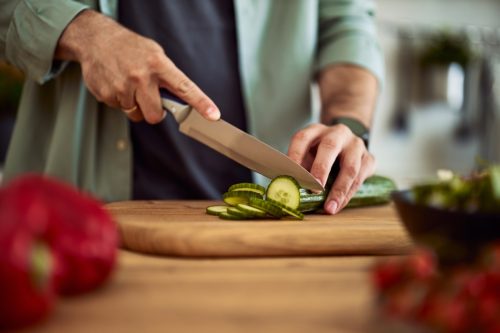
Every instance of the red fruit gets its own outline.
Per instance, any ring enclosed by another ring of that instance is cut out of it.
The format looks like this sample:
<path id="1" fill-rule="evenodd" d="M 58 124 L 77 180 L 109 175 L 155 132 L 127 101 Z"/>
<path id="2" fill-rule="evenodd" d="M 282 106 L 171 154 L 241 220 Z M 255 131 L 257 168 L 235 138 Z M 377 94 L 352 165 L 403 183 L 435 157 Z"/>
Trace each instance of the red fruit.
<path id="1" fill-rule="evenodd" d="M 397 285 L 403 281 L 405 277 L 404 274 L 404 266 L 402 261 L 398 259 L 391 258 L 383 261 L 378 262 L 374 267 L 372 274 L 372 279 L 373 283 L 377 289 L 383 292 Z"/>
<path id="2" fill-rule="evenodd" d="M 431 251 L 424 249 L 418 249 L 415 254 L 409 257 L 407 262 L 409 274 L 417 280 L 423 281 L 427 281 L 437 276 L 437 267 L 436 260 L 434 255 Z"/>
<path id="3" fill-rule="evenodd" d="M 18 193 L 22 195 L 31 194 L 37 196 L 39 204 L 46 208 L 48 221 L 47 236 L 53 249 L 61 263 L 57 278 L 57 286 L 59 292 L 66 295 L 79 294 L 93 289 L 99 286 L 108 279 L 116 263 L 116 257 L 118 242 L 118 232 L 115 224 L 109 215 L 96 200 L 79 192 L 75 188 L 49 178 L 35 175 L 28 175 L 11 182 L 5 191 L 7 196 Z"/>
<path id="4" fill-rule="evenodd" d="M 484 327 L 488 327 L 496 322 L 500 322 L 500 295 L 496 294 L 486 294 L 475 300 L 477 308 L 477 319 L 480 325 Z"/>
<path id="5" fill-rule="evenodd" d="M 388 297 L 385 301 L 385 312 L 394 317 L 412 320 L 416 319 L 420 311 L 422 304 L 428 293 L 428 287 L 424 284 L 412 282 L 408 282 L 398 286 L 387 294 Z"/>
<path id="6" fill-rule="evenodd" d="M 455 333 L 468 332 L 470 331 L 472 323 L 472 315 L 470 307 L 468 303 L 456 297 L 452 297 L 445 295 L 442 292 L 432 300 L 432 304 L 428 304 L 426 320 L 427 323 L 443 332 Z"/>
<path id="7" fill-rule="evenodd" d="M 56 251 L 62 256 L 65 268 L 59 287 L 60 293 L 68 295 L 82 293 L 93 289 L 99 286 L 108 279 L 116 263 L 116 258 L 118 243 L 118 233 L 116 225 L 100 203 L 93 199 L 80 193 L 64 184 L 53 183 L 48 185 L 54 199 L 52 214 L 53 221 L 57 223 L 58 227 L 52 229 L 52 235 Z"/>
<path id="8" fill-rule="evenodd" d="M 2 190 L 0 194 L 0 299 L 0 329 L 12 329 L 21 328 L 36 323 L 47 317 L 53 308 L 55 299 L 55 271 L 57 264 L 53 255 L 53 251 L 47 241 L 47 236 L 46 232 L 48 223 L 47 212 L 44 206 L 39 204 L 39 197 L 33 194 L 6 196 L 6 192 Z"/>

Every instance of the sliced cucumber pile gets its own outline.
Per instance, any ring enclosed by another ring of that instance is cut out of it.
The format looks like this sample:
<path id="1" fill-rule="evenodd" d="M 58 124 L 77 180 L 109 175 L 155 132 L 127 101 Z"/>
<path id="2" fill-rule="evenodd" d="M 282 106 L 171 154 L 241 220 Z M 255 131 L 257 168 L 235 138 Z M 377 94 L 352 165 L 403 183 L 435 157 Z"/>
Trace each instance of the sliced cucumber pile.
<path id="1" fill-rule="evenodd" d="M 292 218 L 300 220 L 304 219 L 304 213 L 317 211 L 321 209 L 326 198 L 325 192 L 314 193 L 302 188 L 294 178 L 289 176 L 278 176 L 271 181 L 267 188 L 251 183 L 240 183 L 230 186 L 222 198 L 226 205 L 214 205 L 206 208 L 207 214 L 219 216 L 221 219 L 240 220 L 271 218 L 277 219 L 284 218 Z M 367 206 L 388 203 L 390 199 L 390 193 L 396 189 L 395 183 L 390 179 L 386 177 L 375 175 L 367 179 L 353 197 L 346 207 L 354 207 Z"/>
<path id="2" fill-rule="evenodd" d="M 220 205 L 210 206 L 206 208 L 207 214 L 216 215 L 223 219 L 239 220 L 269 218 L 279 219 L 288 217 L 302 220 L 305 216 L 298 209 L 300 202 L 300 186 L 294 178 L 287 176 L 278 176 L 269 185 L 267 189 L 259 185 L 251 183 L 240 183 L 230 186 L 226 193 L 224 193 L 222 199 L 227 206 Z"/>

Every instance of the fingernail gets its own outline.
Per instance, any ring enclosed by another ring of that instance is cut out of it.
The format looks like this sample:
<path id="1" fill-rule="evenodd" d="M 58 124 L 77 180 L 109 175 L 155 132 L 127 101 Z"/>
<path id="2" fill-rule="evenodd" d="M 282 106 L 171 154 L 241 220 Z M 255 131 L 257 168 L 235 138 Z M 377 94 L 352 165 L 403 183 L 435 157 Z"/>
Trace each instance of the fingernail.
<path id="1" fill-rule="evenodd" d="M 220 111 L 217 109 L 213 107 L 211 107 L 207 109 L 206 114 L 207 115 L 209 119 L 214 120 L 218 120 L 220 117 Z"/>
<path id="2" fill-rule="evenodd" d="M 338 206 L 337 202 L 335 200 L 331 200 L 327 203 L 326 208 L 327 212 L 331 214 L 335 214 L 337 210 Z"/>

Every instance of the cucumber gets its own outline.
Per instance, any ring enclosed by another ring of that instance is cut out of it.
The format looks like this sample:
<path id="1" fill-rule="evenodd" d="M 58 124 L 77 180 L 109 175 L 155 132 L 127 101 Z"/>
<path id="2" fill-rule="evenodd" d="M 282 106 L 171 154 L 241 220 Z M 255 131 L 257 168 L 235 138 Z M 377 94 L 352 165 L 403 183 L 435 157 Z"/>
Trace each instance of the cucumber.
<path id="1" fill-rule="evenodd" d="M 280 218 L 288 216 L 303 220 L 305 212 L 313 212 L 322 208 L 328 192 L 314 193 L 302 188 L 294 178 L 289 176 L 278 176 L 272 180 L 267 189 L 259 185 L 250 183 L 240 183 L 232 185 L 223 196 L 223 200 L 228 206 L 217 205 L 206 207 L 207 214 L 216 215 L 223 219 L 241 220 L 257 218 L 271 217 Z M 377 175 L 367 178 L 346 207 L 358 207 L 389 203 L 391 192 L 397 189 L 394 182 L 389 178 Z"/>
<path id="2" fill-rule="evenodd" d="M 223 212 L 218 215 L 219 217 L 219 218 L 227 220 L 247 220 L 248 218 L 246 217 L 238 216 L 230 214 L 226 212 Z"/>
<path id="3" fill-rule="evenodd" d="M 303 214 L 299 211 L 293 208 L 287 206 L 279 202 L 275 201 L 271 199 L 267 199 L 267 202 L 271 203 L 280 208 L 282 216 L 286 216 L 288 215 L 301 220 L 304 218 L 304 214 Z"/>
<path id="4" fill-rule="evenodd" d="M 390 196 L 391 192 L 397 189 L 396 185 L 393 180 L 387 177 L 382 176 L 378 175 L 374 175 L 366 179 L 359 189 L 355 194 L 346 207 L 351 208 L 365 206 L 377 205 L 389 203 L 391 199 Z"/>
<path id="5" fill-rule="evenodd" d="M 297 210 L 301 212 L 309 212 L 317 210 L 323 207 L 324 202 L 326 198 L 326 196 L 324 192 L 319 193 L 315 194 L 308 191 L 301 192 L 301 193 L 299 206 Z"/>
<path id="6" fill-rule="evenodd" d="M 265 187 L 262 186 L 257 184 L 251 183 L 238 183 L 231 186 L 230 186 L 227 192 L 240 191 L 245 191 L 254 192 L 259 194 L 263 197 L 266 191 Z"/>
<path id="7" fill-rule="evenodd" d="M 248 214 L 241 210 L 236 207 L 228 207 L 227 210 L 227 214 L 230 215 L 240 218 L 246 218 L 253 217 L 249 214 Z"/>
<path id="8" fill-rule="evenodd" d="M 300 202 L 300 186 L 296 180 L 292 177 L 288 176 L 279 176 L 274 178 L 268 186 L 266 193 L 266 199 L 273 200 L 282 204 L 290 208 L 295 210 L 299 208 Z"/>
<path id="9" fill-rule="evenodd" d="M 238 204 L 236 207 L 242 211 L 246 213 L 250 216 L 259 217 L 264 217 L 267 215 L 266 211 L 263 210 L 246 204 Z"/>
<path id="10" fill-rule="evenodd" d="M 223 201 L 227 204 L 231 206 L 235 206 L 238 204 L 248 204 L 251 197 L 261 198 L 263 197 L 259 194 L 251 191 L 246 191 L 240 190 L 242 191 L 235 191 L 227 192 L 223 194 Z"/>
<path id="11" fill-rule="evenodd" d="M 283 216 L 282 209 L 271 201 L 265 200 L 255 197 L 251 197 L 249 200 L 249 205 L 253 207 L 264 211 L 270 215 L 279 218 Z"/>
<path id="12" fill-rule="evenodd" d="M 223 212 L 227 212 L 228 206 L 220 205 L 214 205 L 206 208 L 206 213 L 210 215 L 216 215 L 216 216 Z"/>

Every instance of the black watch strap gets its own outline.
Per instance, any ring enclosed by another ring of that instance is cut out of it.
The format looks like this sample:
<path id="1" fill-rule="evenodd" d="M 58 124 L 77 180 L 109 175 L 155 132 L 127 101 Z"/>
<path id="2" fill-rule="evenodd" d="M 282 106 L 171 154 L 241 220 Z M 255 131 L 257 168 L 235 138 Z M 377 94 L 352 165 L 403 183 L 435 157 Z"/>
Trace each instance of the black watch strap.
<path id="1" fill-rule="evenodd" d="M 332 119 L 329 124 L 331 126 L 339 124 L 342 124 L 348 127 L 354 134 L 362 139 L 366 147 L 368 149 L 370 133 L 369 129 L 365 127 L 365 125 L 358 120 L 353 118 L 347 117 L 338 117 Z"/>

